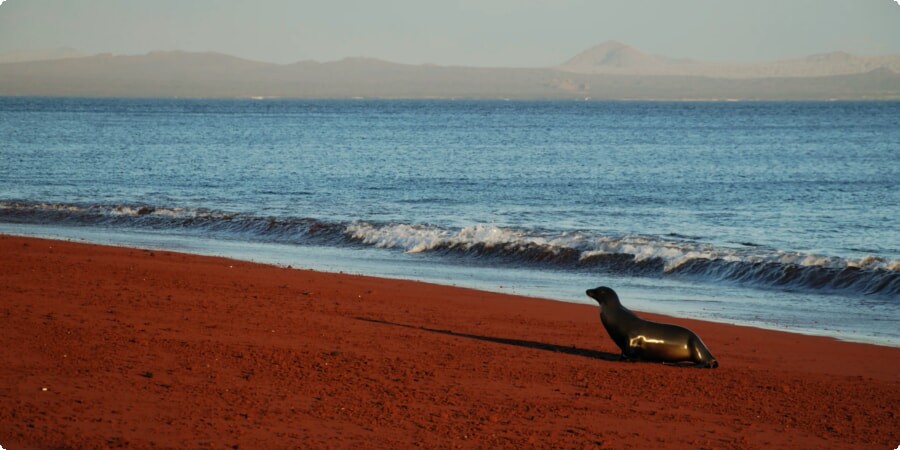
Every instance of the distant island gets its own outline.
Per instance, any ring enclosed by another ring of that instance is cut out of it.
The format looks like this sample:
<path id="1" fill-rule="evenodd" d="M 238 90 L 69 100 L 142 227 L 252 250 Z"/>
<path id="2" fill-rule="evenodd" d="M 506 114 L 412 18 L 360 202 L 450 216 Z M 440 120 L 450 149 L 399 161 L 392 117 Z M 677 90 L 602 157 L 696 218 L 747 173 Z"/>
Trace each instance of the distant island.
<path id="1" fill-rule="evenodd" d="M 86 56 L 73 48 L 0 54 L 0 96 L 55 96 L 233 98 L 357 98 L 540 99 L 747 100 L 900 99 L 900 55 L 862 57 L 840 51 L 797 59 L 755 63 L 715 63 L 650 55 L 620 42 L 611 41 L 593 47 L 552 68 L 491 68 L 401 64 L 370 58 L 349 58 L 333 62 L 304 61 L 292 64 L 276 64 L 253 61 L 222 54 L 175 51 L 155 52 L 134 56 L 103 54 Z"/>

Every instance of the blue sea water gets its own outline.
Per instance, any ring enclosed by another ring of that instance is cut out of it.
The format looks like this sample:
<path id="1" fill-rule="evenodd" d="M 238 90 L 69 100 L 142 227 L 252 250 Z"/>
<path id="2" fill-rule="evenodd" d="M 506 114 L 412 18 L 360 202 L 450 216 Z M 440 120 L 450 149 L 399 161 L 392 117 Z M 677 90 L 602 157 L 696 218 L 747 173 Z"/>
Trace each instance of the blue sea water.
<path id="1" fill-rule="evenodd" d="M 615 287 L 627 306 L 637 309 L 900 346 L 900 102 L 633 102 L 389 100 L 253 100 L 0 98 L 0 232 L 68 238 L 224 255 L 293 266 L 425 280 L 588 303 L 583 290 L 599 285 Z"/>

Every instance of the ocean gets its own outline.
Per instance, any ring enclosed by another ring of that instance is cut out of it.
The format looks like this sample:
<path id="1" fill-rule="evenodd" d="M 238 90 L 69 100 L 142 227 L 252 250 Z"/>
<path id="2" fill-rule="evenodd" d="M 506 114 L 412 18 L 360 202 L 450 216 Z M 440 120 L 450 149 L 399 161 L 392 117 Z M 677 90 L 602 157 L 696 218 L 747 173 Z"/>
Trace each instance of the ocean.
<path id="1" fill-rule="evenodd" d="M 590 304 L 583 291 L 603 284 L 616 289 L 625 305 L 634 309 L 896 346 L 900 339 L 900 102 L 657 102 L 450 100 L 236 100 L 47 98 L 0 97 L 0 233 L 51 237 L 221 255 L 280 265 L 422 280 Z"/>

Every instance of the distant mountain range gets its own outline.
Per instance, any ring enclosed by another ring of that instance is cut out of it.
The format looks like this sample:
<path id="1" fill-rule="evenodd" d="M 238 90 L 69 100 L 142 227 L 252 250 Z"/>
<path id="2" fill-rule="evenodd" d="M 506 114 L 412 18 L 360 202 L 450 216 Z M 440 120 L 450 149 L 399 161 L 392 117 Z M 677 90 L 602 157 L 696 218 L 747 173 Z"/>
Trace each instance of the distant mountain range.
<path id="1" fill-rule="evenodd" d="M 88 55 L 71 48 L 63 47 L 61 48 L 30 50 L 23 50 L 0 53 L 0 63 L 15 62 L 23 62 L 49 60 L 83 57 Z"/>
<path id="2" fill-rule="evenodd" d="M 0 96 L 36 95 L 43 96 L 209 97 L 234 98 L 482 98 L 547 99 L 647 99 L 682 100 L 751 99 L 900 99 L 900 55 L 871 57 L 856 56 L 841 52 L 766 63 L 712 63 L 650 55 L 613 40 L 594 47 L 557 66 L 548 68 L 486 68 L 400 64 L 369 58 L 349 58 L 334 62 L 307 61 L 284 65 L 252 61 L 222 54 L 174 51 L 132 56 L 97 55 L 85 56 L 73 49 L 0 55 Z"/>
<path id="3" fill-rule="evenodd" d="M 844 52 L 834 52 L 809 56 L 804 58 L 754 63 L 717 63 L 697 61 L 688 59 L 676 59 L 646 54 L 637 49 L 616 41 L 609 41 L 586 50 L 558 67 L 560 70 L 577 73 L 670 76 L 699 76 L 713 78 L 733 78 L 737 79 L 787 77 L 815 77 L 858 74 L 886 68 L 900 74 L 900 55 L 877 56 L 867 57 L 854 55 Z"/>

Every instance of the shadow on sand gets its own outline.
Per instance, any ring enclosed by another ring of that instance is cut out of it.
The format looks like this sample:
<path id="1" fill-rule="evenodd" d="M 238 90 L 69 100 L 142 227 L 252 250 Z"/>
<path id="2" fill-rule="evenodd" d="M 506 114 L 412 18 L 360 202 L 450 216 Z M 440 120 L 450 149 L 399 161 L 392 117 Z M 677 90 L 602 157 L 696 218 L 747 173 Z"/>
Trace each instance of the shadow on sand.
<path id="1" fill-rule="evenodd" d="M 357 320 L 380 324 L 406 328 L 459 337 L 502 344 L 567 354 L 608 361 L 620 361 L 620 355 L 611 353 L 585 349 L 581 349 L 573 346 L 564 346 L 533 341 L 485 336 L 454 332 L 455 331 L 436 329 L 426 327 L 410 325 L 362 317 L 356 317 Z"/>

